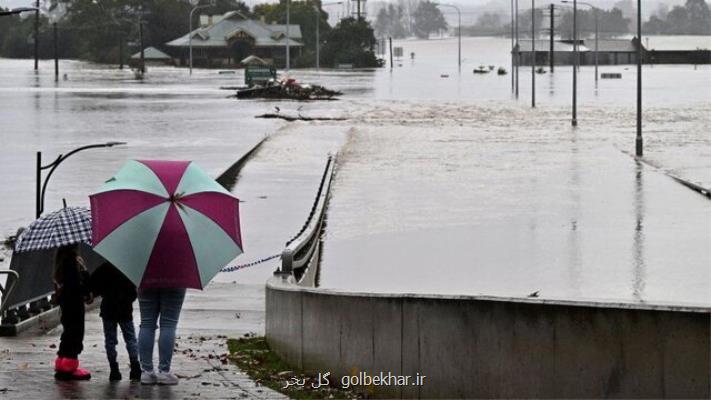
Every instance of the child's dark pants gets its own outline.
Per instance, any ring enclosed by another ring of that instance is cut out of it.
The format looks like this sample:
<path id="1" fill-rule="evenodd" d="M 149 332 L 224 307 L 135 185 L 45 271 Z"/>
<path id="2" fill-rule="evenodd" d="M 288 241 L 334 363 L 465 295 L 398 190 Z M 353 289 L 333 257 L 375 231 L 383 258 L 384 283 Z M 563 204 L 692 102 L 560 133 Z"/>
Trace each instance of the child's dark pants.
<path id="1" fill-rule="evenodd" d="M 105 347 L 106 353 L 109 363 L 115 363 L 117 359 L 116 345 L 118 344 L 117 332 L 117 328 L 120 327 L 122 334 L 130 360 L 134 361 L 138 360 L 137 346 L 137 342 L 134 325 L 132 320 L 118 321 L 102 318 L 105 343 Z"/>
<path id="2" fill-rule="evenodd" d="M 61 316 L 60 320 L 63 327 L 63 332 L 61 336 L 59 348 L 58 352 L 58 356 L 67 358 L 76 359 L 83 349 L 84 327 L 84 322 L 85 312 L 83 303 L 80 298 L 78 301 L 66 301 L 60 302 Z"/>

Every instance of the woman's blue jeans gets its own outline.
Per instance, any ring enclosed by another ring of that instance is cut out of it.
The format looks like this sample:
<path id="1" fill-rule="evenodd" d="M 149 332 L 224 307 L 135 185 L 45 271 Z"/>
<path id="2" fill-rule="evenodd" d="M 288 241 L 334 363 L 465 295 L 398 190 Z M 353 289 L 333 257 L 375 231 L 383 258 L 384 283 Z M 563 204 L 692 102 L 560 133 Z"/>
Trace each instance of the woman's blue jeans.
<path id="1" fill-rule="evenodd" d="M 149 372 L 154 371 L 153 360 L 153 352 L 155 340 L 155 332 L 159 321 L 160 329 L 158 344 L 159 361 L 158 368 L 160 372 L 169 372 L 174 348 L 176 329 L 185 295 L 186 289 L 162 288 L 158 289 L 138 289 L 138 296 L 141 318 L 138 342 L 139 354 L 142 370 Z"/>

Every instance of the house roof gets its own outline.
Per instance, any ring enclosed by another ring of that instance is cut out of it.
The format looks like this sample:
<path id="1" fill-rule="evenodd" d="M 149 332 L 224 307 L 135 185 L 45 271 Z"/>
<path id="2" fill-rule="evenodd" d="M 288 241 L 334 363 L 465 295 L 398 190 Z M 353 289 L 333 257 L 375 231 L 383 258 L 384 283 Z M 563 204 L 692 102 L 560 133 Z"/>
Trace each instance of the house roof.
<path id="1" fill-rule="evenodd" d="M 703 50 L 711 50 L 711 36 L 692 36 L 688 35 L 670 36 L 650 36 L 643 36 L 642 43 L 649 51 L 691 51 L 700 49 Z"/>
<path id="2" fill-rule="evenodd" d="M 573 44 L 556 40 L 554 42 L 554 52 L 573 52 Z M 535 45 L 536 51 L 545 52 L 549 51 L 550 47 L 550 41 L 547 39 L 535 39 Z M 531 52 L 532 48 L 532 41 L 529 39 L 525 39 L 523 40 L 519 40 L 519 46 L 520 52 Z M 588 47 L 584 45 L 578 45 L 578 52 L 585 52 L 590 51 Z"/>
<path id="3" fill-rule="evenodd" d="M 598 39 L 598 50 L 601 52 L 636 52 L 636 49 L 632 41 L 628 39 Z M 594 51 L 595 47 L 595 38 L 591 39 L 584 39 L 585 46 Z"/>
<path id="4" fill-rule="evenodd" d="M 287 42 L 285 34 L 286 30 L 286 25 L 268 25 L 260 21 L 245 19 L 238 13 L 234 11 L 226 13 L 220 21 L 204 28 L 199 28 L 165 44 L 172 47 L 188 47 L 192 35 L 192 47 L 225 47 L 232 38 L 244 33 L 254 39 L 255 46 L 262 47 L 285 47 Z M 303 46 L 301 41 L 302 37 L 300 26 L 292 23 L 289 27 L 290 46 L 297 47 Z"/>
<path id="5" fill-rule="evenodd" d="M 154 47 L 149 47 L 144 49 L 144 59 L 153 60 L 170 60 L 171 58 L 170 56 Z M 140 59 L 140 51 L 131 56 L 131 59 Z"/>

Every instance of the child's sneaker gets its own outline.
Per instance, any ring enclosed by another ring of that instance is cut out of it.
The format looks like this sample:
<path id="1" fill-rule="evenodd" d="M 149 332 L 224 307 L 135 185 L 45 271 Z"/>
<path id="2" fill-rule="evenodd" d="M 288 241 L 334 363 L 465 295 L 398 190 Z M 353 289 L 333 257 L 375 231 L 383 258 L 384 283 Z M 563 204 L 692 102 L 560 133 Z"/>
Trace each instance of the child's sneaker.
<path id="1" fill-rule="evenodd" d="M 156 375 L 157 383 L 161 385 L 177 385 L 179 381 L 178 377 L 173 374 L 169 372 L 158 372 Z"/>
<path id="2" fill-rule="evenodd" d="M 137 360 L 131 360 L 130 363 L 130 380 L 134 382 L 137 382 L 141 380 L 142 372 L 139 361 Z"/>
<path id="3" fill-rule="evenodd" d="M 120 372 L 119 367 L 117 362 L 110 362 L 110 370 L 109 381 L 116 382 L 116 381 L 120 381 L 122 378 L 122 376 Z"/>
<path id="4" fill-rule="evenodd" d="M 142 371 L 140 379 L 141 384 L 146 385 L 153 385 L 157 383 L 157 378 L 155 373 L 151 371 L 150 372 L 146 371 Z"/>

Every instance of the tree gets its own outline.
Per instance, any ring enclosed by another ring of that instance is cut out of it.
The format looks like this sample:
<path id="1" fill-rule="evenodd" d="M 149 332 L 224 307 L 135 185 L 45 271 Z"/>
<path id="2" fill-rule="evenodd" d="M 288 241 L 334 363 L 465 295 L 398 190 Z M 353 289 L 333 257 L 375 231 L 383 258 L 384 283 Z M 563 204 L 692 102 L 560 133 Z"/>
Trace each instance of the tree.
<path id="1" fill-rule="evenodd" d="M 676 6 L 664 14 L 658 13 L 652 16 L 643 26 L 644 31 L 648 33 L 665 34 L 681 34 L 704 35 L 711 34 L 711 12 L 707 3 L 703 0 L 687 0 L 684 6 Z"/>
<path id="2" fill-rule="evenodd" d="M 599 32 L 601 37 L 609 36 L 615 36 L 629 32 L 629 19 L 625 18 L 621 10 L 614 7 L 612 10 L 597 10 L 598 14 Z M 582 10 L 578 10 L 578 37 L 582 38 L 594 35 L 595 29 L 595 11 L 587 9 Z M 573 15 L 572 11 L 568 10 L 561 16 L 559 24 L 557 27 L 558 31 L 565 37 L 572 38 L 573 34 Z"/>
<path id="3" fill-rule="evenodd" d="M 404 15 L 402 6 L 398 5 L 390 4 L 388 6 L 381 8 L 376 18 L 375 27 L 374 26 L 377 37 L 391 37 L 397 39 L 407 37 L 407 32 L 404 23 Z"/>
<path id="4" fill-rule="evenodd" d="M 322 50 L 322 58 L 325 65 L 335 66 L 339 64 L 352 64 L 355 68 L 374 67 L 382 66 L 382 62 L 378 60 L 373 51 L 376 41 L 373 29 L 365 19 L 358 19 L 350 17 L 341 20 L 328 34 Z"/>
<path id="5" fill-rule="evenodd" d="M 446 21 L 442 13 L 435 3 L 428 0 L 421 1 L 413 13 L 414 19 L 413 33 L 419 38 L 428 39 L 431 33 L 446 30 L 448 26 Z"/>
<path id="6" fill-rule="evenodd" d="M 479 36 L 484 36 L 497 35 L 507 31 L 504 30 L 504 20 L 501 14 L 487 12 L 480 16 L 479 16 L 474 26 L 464 27 L 462 30 L 464 35 Z"/>
<path id="7" fill-rule="evenodd" d="M 320 37 L 325 38 L 332 27 L 328 23 L 328 14 L 322 9 L 320 0 L 314 0 L 296 1 L 292 0 L 289 7 L 290 15 L 290 23 L 300 25 L 302 34 L 302 39 L 306 49 L 315 51 L 316 39 L 316 10 L 319 9 L 319 23 Z M 255 18 L 264 18 L 265 22 L 269 24 L 271 23 L 286 24 L 286 0 L 280 0 L 279 3 L 274 3 L 258 4 L 253 7 L 253 14 Z"/>

